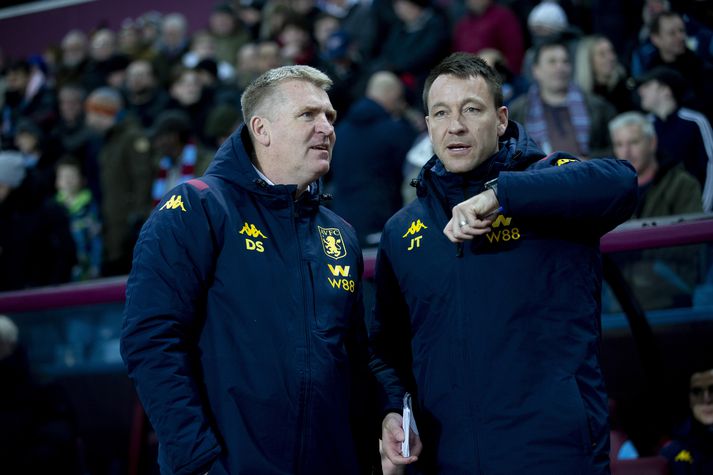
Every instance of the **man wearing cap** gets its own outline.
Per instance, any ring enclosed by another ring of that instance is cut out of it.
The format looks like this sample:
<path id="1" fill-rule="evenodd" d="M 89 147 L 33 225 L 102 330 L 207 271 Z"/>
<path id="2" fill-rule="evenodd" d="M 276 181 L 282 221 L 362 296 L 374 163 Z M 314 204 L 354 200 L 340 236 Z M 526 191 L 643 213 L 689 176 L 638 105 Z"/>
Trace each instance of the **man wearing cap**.
<path id="1" fill-rule="evenodd" d="M 150 144 L 143 131 L 134 120 L 123 111 L 123 101 L 119 92 L 113 88 L 103 87 L 92 92 L 85 101 L 86 125 L 100 136 L 101 145 L 97 160 L 102 191 L 101 202 L 105 250 L 103 275 L 118 275 L 128 273 L 131 261 L 131 250 L 136 239 L 135 232 L 149 213 L 151 205 L 151 196 L 152 170 L 150 156 Z"/>
<path id="2" fill-rule="evenodd" d="M 13 290 L 68 282 L 71 277 L 71 270 L 76 260 L 74 242 L 70 233 L 68 219 L 61 206 L 52 200 L 36 193 L 35 177 L 27 171 L 20 153 L 13 151 L 0 151 L 0 291 Z"/>
<path id="3" fill-rule="evenodd" d="M 700 182 L 703 192 L 702 204 L 704 211 L 713 211 L 713 131 L 706 117 L 698 112 L 681 106 L 680 101 L 687 87 L 686 79 L 675 70 L 662 66 L 658 66 L 642 76 L 637 80 L 642 109 L 647 112 L 654 125 L 658 139 L 658 150 L 665 159 L 660 165 L 667 168 L 682 162 L 685 168 Z"/>
<path id="4" fill-rule="evenodd" d="M 165 195 L 141 231 L 128 284 L 120 351 L 159 441 L 159 463 L 162 474 L 258 474 L 357 475 L 371 473 L 364 458 L 364 442 L 375 452 L 378 442 L 361 431 L 368 419 L 363 409 L 368 383 L 366 339 L 361 292 L 362 256 L 355 233 L 349 224 L 322 206 L 319 178 L 329 171 L 336 115 L 327 94 L 331 80 L 319 70 L 305 66 L 287 66 L 268 71 L 250 84 L 241 97 L 244 124 L 222 145 L 204 176 L 175 187 Z"/>

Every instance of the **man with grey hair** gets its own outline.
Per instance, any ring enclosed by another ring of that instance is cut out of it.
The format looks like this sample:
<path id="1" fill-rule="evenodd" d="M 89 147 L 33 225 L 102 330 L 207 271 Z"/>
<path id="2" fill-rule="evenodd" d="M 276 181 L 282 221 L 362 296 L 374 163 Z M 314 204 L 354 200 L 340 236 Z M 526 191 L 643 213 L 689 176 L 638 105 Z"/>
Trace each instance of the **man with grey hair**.
<path id="1" fill-rule="evenodd" d="M 657 137 L 653 124 L 640 112 L 626 112 L 615 117 L 608 125 L 616 157 L 630 162 L 637 172 L 639 199 L 634 218 L 645 218 L 689 213 L 702 212 L 701 189 L 697 180 L 682 168 L 681 164 L 666 167 L 662 167 L 657 157 Z"/>
<path id="2" fill-rule="evenodd" d="M 180 65 L 184 54 L 188 52 L 190 45 L 190 37 L 188 31 L 188 23 L 186 18 L 182 13 L 174 12 L 166 15 L 161 21 L 160 34 L 157 43 L 155 47 L 157 54 L 153 61 L 156 75 L 164 85 L 168 85 L 172 71 L 176 67 Z"/>
<path id="3" fill-rule="evenodd" d="M 336 115 L 326 92 L 332 82 L 321 72 L 308 66 L 286 66 L 268 71 L 248 85 L 241 98 L 244 122 L 220 148 L 205 175 L 178 186 L 165 195 L 141 231 L 128 284 L 121 352 L 160 443 L 159 460 L 162 474 L 289 474 L 367 474 L 361 428 L 367 420 L 364 409 L 368 372 L 360 279 L 364 263 L 352 226 L 322 206 L 319 180 L 329 169 L 335 134 L 333 125 Z"/>

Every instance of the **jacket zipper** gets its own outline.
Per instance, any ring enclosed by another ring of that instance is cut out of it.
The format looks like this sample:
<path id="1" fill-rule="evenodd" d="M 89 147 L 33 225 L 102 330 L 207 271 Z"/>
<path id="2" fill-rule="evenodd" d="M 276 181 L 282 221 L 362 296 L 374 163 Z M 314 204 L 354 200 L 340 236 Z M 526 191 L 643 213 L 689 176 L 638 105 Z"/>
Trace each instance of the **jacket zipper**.
<path id="1" fill-rule="evenodd" d="M 306 288 L 307 282 L 302 257 L 302 248 L 299 237 L 298 220 L 298 213 L 296 209 L 294 201 L 290 200 L 290 206 L 291 218 L 297 244 L 300 282 L 303 296 L 303 321 L 305 348 L 305 364 L 303 376 L 300 383 L 300 399 L 298 421 L 298 442 L 296 445 L 296 469 L 297 473 L 306 473 L 303 466 L 304 462 L 303 458 L 305 447 L 306 431 L 308 424 L 308 411 L 310 384 L 310 354 L 309 321 L 308 323 L 309 308 L 308 293 Z"/>
<path id="2" fill-rule="evenodd" d="M 460 257 L 459 258 L 463 257 L 463 244 L 462 242 L 458 242 L 457 244 L 456 242 L 456 257 Z M 463 201 L 464 201 L 468 198 L 467 195 L 467 186 L 465 182 L 466 181 L 463 181 L 461 186 L 461 190 L 463 198 L 462 202 Z"/>

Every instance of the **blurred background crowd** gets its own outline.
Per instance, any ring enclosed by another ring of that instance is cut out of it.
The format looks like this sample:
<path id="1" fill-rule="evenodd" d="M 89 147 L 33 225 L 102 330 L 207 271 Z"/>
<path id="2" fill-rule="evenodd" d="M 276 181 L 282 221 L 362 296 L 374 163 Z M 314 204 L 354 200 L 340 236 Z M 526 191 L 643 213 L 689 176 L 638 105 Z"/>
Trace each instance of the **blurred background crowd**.
<path id="1" fill-rule="evenodd" d="M 407 185 L 431 154 L 419 97 L 429 69 L 454 50 L 479 54 L 501 74 L 511 119 L 521 122 L 545 151 L 566 150 L 588 160 L 612 155 L 632 161 L 638 172 L 643 200 L 635 217 L 710 211 L 712 204 L 713 135 L 709 122 L 713 114 L 713 11 L 708 0 L 668 1 L 664 0 L 616 1 L 454 0 L 244 0 L 215 4 L 201 29 L 190 31 L 184 13 L 151 11 L 123 21 L 117 30 L 98 25 L 89 31 L 70 29 L 59 42 L 26 57 L 0 56 L 0 291 L 127 274 L 137 233 L 155 203 L 174 185 L 203 173 L 216 150 L 241 123 L 240 91 L 262 72 L 283 64 L 309 64 L 326 72 L 335 82 L 329 95 L 339 114 L 332 170 L 324 185 L 334 198 L 331 206 L 355 226 L 364 246 L 376 246 L 383 222 L 415 194 Z"/>
<path id="2" fill-rule="evenodd" d="M 640 202 L 632 220 L 712 211 L 713 205 L 713 0 L 237 0 L 214 3 L 205 18 L 186 17 L 189 7 L 177 1 L 170 11 L 152 11 L 79 30 L 70 25 L 59 42 L 47 41 L 43 50 L 18 56 L 13 45 L 0 43 L 0 292 L 128 274 L 138 230 L 161 197 L 176 184 L 204 173 L 215 153 L 241 122 L 240 94 L 247 84 L 267 69 L 286 64 L 308 64 L 324 71 L 335 81 L 329 95 L 338 113 L 332 170 L 323 183 L 333 209 L 354 225 L 364 248 L 376 246 L 385 221 L 416 194 L 409 184 L 432 154 L 420 95 L 427 72 L 453 50 L 480 54 L 500 75 L 510 118 L 521 123 L 544 151 L 565 150 L 584 159 L 628 159 L 638 172 Z M 24 473 L 125 473 L 123 465 L 139 467 L 138 460 L 125 461 L 125 434 L 115 428 L 133 417 L 132 430 L 143 424 L 140 409 L 131 413 L 122 402 L 134 400 L 118 356 L 117 330 L 121 317 L 121 304 L 86 310 L 61 309 L 58 316 L 22 315 L 20 333 L 11 319 L 0 317 L 0 445 L 17 460 L 36 462 L 42 466 Z M 695 316 L 713 305 L 713 276 L 706 251 L 690 248 L 644 251 L 645 259 L 617 263 L 648 311 L 685 307 Z M 672 473 L 694 473 L 692 459 L 705 462 L 698 473 L 711 473 L 713 395 L 709 357 L 686 376 L 683 407 L 692 411 L 678 440 L 689 445 L 667 445 Z M 612 459 L 657 454 L 662 435 L 680 435 L 652 428 L 645 422 L 664 410 L 657 402 L 665 384 L 654 377 L 631 398 L 612 408 Z M 28 360 L 17 341 L 23 331 L 35 361 L 61 362 L 64 387 L 33 385 Z M 688 322 L 680 343 L 697 359 L 710 348 L 690 342 L 706 337 Z M 112 368 L 84 365 L 91 379 L 74 372 L 81 361 L 116 364 Z M 156 446 L 148 430 L 137 429 L 146 446 Z M 611 362 L 623 379 L 632 379 L 619 360 Z M 605 292 L 604 311 L 621 311 Z M 129 473 L 154 473 L 154 455 L 142 461 L 153 468 Z M 636 436 L 636 444 L 628 443 L 621 425 Z M 623 417 L 632 412 L 641 415 L 631 424 Z M 610 330 L 608 354 L 616 356 Z"/>

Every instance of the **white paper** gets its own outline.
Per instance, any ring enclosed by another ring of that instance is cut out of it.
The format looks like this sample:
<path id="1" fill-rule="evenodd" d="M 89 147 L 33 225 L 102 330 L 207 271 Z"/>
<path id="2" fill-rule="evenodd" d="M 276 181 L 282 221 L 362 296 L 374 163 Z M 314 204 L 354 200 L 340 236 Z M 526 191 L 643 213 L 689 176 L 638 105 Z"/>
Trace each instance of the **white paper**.
<path id="1" fill-rule="evenodd" d="M 410 393 L 405 393 L 403 400 L 402 425 L 404 433 L 404 440 L 402 443 L 402 457 L 410 457 L 410 432 L 412 431 L 418 436 L 418 431 L 415 419 L 413 415 L 411 397 Z"/>

